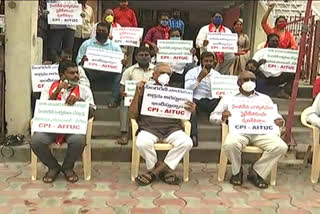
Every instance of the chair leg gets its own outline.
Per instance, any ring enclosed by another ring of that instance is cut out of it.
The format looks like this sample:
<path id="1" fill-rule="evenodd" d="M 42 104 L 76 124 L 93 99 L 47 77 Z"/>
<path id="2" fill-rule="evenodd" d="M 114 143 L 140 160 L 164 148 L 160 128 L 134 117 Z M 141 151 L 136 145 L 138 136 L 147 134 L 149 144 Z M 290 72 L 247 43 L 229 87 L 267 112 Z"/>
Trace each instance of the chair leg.
<path id="1" fill-rule="evenodd" d="M 35 153 L 31 150 L 31 163 L 32 177 L 31 177 L 33 181 L 37 180 L 37 157 Z"/>
<path id="2" fill-rule="evenodd" d="M 189 158 L 190 156 L 190 152 L 186 152 L 184 156 L 183 163 L 183 178 L 184 182 L 188 182 L 189 180 L 189 164 L 190 162 Z"/>
<path id="3" fill-rule="evenodd" d="M 224 179 L 226 171 L 228 159 L 226 155 L 222 149 L 221 148 L 220 158 L 218 170 L 218 181 L 220 182 L 224 181 Z"/>
<path id="4" fill-rule="evenodd" d="M 135 181 L 135 179 L 138 175 L 139 168 L 140 162 L 140 153 L 135 145 L 133 145 L 132 152 L 131 170 L 131 180 L 134 181 Z"/>
<path id="5" fill-rule="evenodd" d="M 86 145 L 82 154 L 83 167 L 84 173 L 84 178 L 86 181 L 90 181 L 91 179 L 91 145 L 90 143 Z"/>
<path id="6" fill-rule="evenodd" d="M 270 184 L 273 186 L 277 185 L 276 184 L 277 169 L 278 166 L 277 165 L 279 164 L 275 163 L 272 169 L 270 177 Z"/>
<path id="7" fill-rule="evenodd" d="M 318 144 L 314 144 L 313 147 L 313 154 L 312 163 L 311 178 L 311 182 L 313 183 L 317 183 L 319 178 L 320 166 L 320 156 L 319 158 L 320 150 L 320 145 Z"/>

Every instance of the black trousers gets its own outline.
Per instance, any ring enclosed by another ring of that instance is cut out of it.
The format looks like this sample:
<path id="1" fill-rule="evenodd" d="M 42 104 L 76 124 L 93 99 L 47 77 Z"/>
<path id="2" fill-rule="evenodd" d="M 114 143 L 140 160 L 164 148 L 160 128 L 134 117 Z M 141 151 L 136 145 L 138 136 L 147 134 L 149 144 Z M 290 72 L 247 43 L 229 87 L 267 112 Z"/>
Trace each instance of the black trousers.
<path id="1" fill-rule="evenodd" d="M 197 115 L 201 112 L 206 112 L 209 118 L 210 113 L 215 109 L 218 104 L 220 100 L 221 99 L 212 99 L 204 98 L 199 100 L 195 99 L 194 100 L 195 104 L 197 105 L 196 110 L 197 111 L 193 113 L 191 117 L 191 136 L 198 136 L 198 130 L 197 121 L 198 117 Z"/>
<path id="2" fill-rule="evenodd" d="M 48 53 L 52 53 L 52 49 L 61 52 L 62 50 L 69 49 L 73 49 L 74 39 L 75 30 L 69 29 L 50 29 L 48 32 Z"/>
<path id="3" fill-rule="evenodd" d="M 73 60 L 74 62 L 78 54 L 78 52 L 83 42 L 87 40 L 88 39 L 90 38 L 76 38 L 75 36 L 74 40 L 73 49 Z"/>

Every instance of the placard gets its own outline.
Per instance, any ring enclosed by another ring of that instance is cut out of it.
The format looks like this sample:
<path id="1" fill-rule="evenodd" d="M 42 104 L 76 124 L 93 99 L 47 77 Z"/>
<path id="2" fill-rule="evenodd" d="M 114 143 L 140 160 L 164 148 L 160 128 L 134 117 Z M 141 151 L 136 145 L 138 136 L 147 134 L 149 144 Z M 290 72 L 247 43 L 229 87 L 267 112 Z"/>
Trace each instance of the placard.
<path id="1" fill-rule="evenodd" d="M 211 78 L 211 85 L 212 97 L 215 98 L 219 98 L 224 96 L 233 94 L 239 92 L 239 87 L 237 84 L 238 78 L 237 76 L 227 75 L 218 75 Z"/>
<path id="2" fill-rule="evenodd" d="M 127 96 L 125 97 L 124 102 L 124 106 L 130 106 L 131 103 L 133 99 L 136 89 L 136 85 L 138 82 L 139 81 L 131 80 L 126 80 L 125 83 L 125 92 Z"/>
<path id="3" fill-rule="evenodd" d="M 237 46 L 238 40 L 238 34 L 234 33 L 227 33 L 213 32 L 209 32 L 207 36 L 207 41 L 208 39 L 209 43 L 207 47 L 207 51 L 212 52 L 216 52 L 233 53 L 237 53 L 238 51 L 238 44 Z"/>
<path id="4" fill-rule="evenodd" d="M 118 44 L 120 45 L 127 46 L 140 47 L 140 41 L 142 38 L 144 29 L 143 28 L 127 27 L 116 27 L 118 28 L 113 28 L 112 31 L 113 41 Z"/>
<path id="5" fill-rule="evenodd" d="M 48 83 L 52 83 L 60 79 L 58 72 L 58 65 L 56 64 L 52 65 L 32 65 L 31 70 L 32 86 L 33 92 L 40 92 L 42 91 L 45 84 Z"/>
<path id="6" fill-rule="evenodd" d="M 277 48 L 267 48 L 260 50 L 263 51 L 267 51 L 264 55 L 266 60 L 266 65 L 265 63 L 264 68 L 270 72 L 272 71 L 277 74 L 283 72 L 295 73 L 296 71 L 299 52 L 298 50 L 283 49 Z"/>
<path id="7" fill-rule="evenodd" d="M 233 104 L 229 104 L 228 109 L 232 115 L 229 119 L 229 132 L 237 134 L 279 134 L 280 130 L 278 126 L 274 122 L 275 116 L 278 112 L 277 105 L 275 104 L 265 104 L 261 102 L 254 102 L 250 103 L 248 102 L 244 102 L 240 100 L 233 100 Z"/>
<path id="8" fill-rule="evenodd" d="M 193 41 L 183 40 L 158 40 L 157 42 L 157 46 L 159 50 L 157 54 L 157 62 L 172 63 L 192 63 L 193 59 L 192 53 L 190 52 L 193 47 Z"/>
<path id="9" fill-rule="evenodd" d="M 76 1 L 58 1 L 60 2 L 51 3 L 47 3 L 47 10 L 49 11 L 48 18 L 48 24 L 61 25 L 82 25 L 83 23 L 83 18 L 81 17 L 82 9 L 82 5 L 77 3 Z"/>
<path id="10" fill-rule="evenodd" d="M 141 114 L 144 115 L 159 117 L 165 118 L 178 119 L 189 120 L 192 113 L 184 109 L 186 101 L 192 101 L 193 97 L 193 91 L 191 90 L 162 86 L 150 84 L 145 84 L 144 90 L 144 94 L 142 103 Z"/>
<path id="11" fill-rule="evenodd" d="M 76 102 L 73 106 L 66 105 L 64 101 L 48 100 L 36 100 L 35 114 L 33 119 L 32 128 L 32 132 L 58 133 L 69 134 L 86 134 L 88 118 L 89 107 L 89 103 L 85 102 Z"/>
<path id="12" fill-rule="evenodd" d="M 86 55 L 89 61 L 85 61 L 84 65 L 84 69 L 85 68 L 102 71 L 109 72 L 121 73 L 123 65 L 122 64 L 122 59 L 124 58 L 124 54 L 121 52 L 106 50 L 98 48 L 93 48 L 89 47 L 86 52 Z"/>

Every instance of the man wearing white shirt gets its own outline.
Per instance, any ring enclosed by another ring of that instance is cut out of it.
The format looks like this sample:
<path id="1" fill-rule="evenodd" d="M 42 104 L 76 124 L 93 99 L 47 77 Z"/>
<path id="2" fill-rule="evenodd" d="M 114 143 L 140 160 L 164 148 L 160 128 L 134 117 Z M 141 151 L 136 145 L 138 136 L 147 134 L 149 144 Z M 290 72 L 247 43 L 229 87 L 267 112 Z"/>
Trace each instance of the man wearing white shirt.
<path id="1" fill-rule="evenodd" d="M 200 54 L 201 54 L 205 51 L 207 51 L 207 47 L 209 43 L 208 38 L 208 34 L 211 32 L 223 33 L 232 34 L 231 30 L 224 26 L 223 25 L 223 17 L 221 12 L 214 12 L 211 19 L 212 23 L 209 24 L 202 27 L 199 32 L 196 39 L 196 47 L 201 49 L 200 50 Z M 233 53 L 227 53 L 217 52 L 215 53 L 217 57 L 218 65 L 216 70 L 220 72 L 222 74 L 228 74 L 230 66 L 232 65 L 235 59 L 235 57 Z"/>
<path id="2" fill-rule="evenodd" d="M 310 112 L 307 116 L 306 120 L 311 124 L 319 128 L 320 128 L 320 92 L 316 97 L 311 107 L 311 111 Z"/>
<path id="3" fill-rule="evenodd" d="M 265 151 L 261 157 L 249 170 L 248 180 L 259 188 L 266 188 L 269 186 L 265 181 L 273 166 L 280 158 L 287 151 L 288 147 L 284 141 L 277 134 L 237 134 L 229 132 L 222 148 L 228 157 L 232 164 L 232 176 L 229 182 L 234 185 L 241 185 L 243 181 L 243 170 L 241 166 L 241 150 L 250 143 L 261 148 Z M 239 93 L 231 96 L 224 96 L 210 116 L 210 122 L 217 123 L 227 122 L 228 118 L 232 115 L 228 109 L 228 105 L 235 103 L 235 100 L 240 99 L 245 102 L 250 103 L 262 103 L 266 105 L 274 104 L 269 96 L 259 93 L 255 91 L 255 84 L 256 78 L 253 73 L 247 71 L 240 73 L 238 81 L 239 89 Z M 283 127 L 284 121 L 281 115 L 278 113 L 274 115 L 274 123 L 280 127 Z"/>
<path id="4" fill-rule="evenodd" d="M 284 72 L 276 70 L 272 68 L 268 68 L 266 62 L 267 52 L 268 48 L 278 48 L 279 44 L 279 35 L 273 33 L 268 35 L 267 40 L 267 48 L 264 48 L 255 53 L 253 59 L 259 62 L 264 63 L 258 68 L 263 72 L 259 75 L 259 79 L 262 79 L 264 82 L 266 87 L 265 91 L 260 91 L 267 94 L 271 96 L 276 96 L 276 97 L 289 99 L 291 94 L 292 86 L 294 80 L 295 74 L 293 73 Z"/>
<path id="5" fill-rule="evenodd" d="M 196 67 L 192 69 L 186 74 L 185 79 L 185 89 L 193 90 L 193 99 L 197 106 L 196 112 L 193 113 L 191 117 L 191 123 L 192 127 L 191 131 L 191 135 L 195 148 L 198 144 L 198 140 L 197 119 L 197 113 L 204 112 L 208 113 L 212 112 L 218 103 L 219 99 L 212 99 L 211 84 L 212 79 L 215 76 L 220 75 L 220 73 L 213 69 L 217 62 L 214 54 L 210 52 L 203 52 L 201 56 L 201 66 Z"/>

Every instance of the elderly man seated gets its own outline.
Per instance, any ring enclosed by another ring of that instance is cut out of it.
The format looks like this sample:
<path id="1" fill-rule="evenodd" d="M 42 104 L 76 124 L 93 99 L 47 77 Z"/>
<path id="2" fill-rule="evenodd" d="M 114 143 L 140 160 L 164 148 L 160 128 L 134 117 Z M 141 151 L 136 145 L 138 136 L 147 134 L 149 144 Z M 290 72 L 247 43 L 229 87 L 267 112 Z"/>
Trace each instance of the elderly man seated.
<path id="1" fill-rule="evenodd" d="M 234 185 L 242 185 L 243 181 L 243 170 L 241 166 L 241 150 L 250 143 L 255 146 L 261 147 L 264 151 L 263 155 L 261 157 L 255 164 L 250 167 L 249 171 L 248 180 L 256 186 L 260 188 L 267 188 L 268 184 L 264 181 L 270 172 L 273 166 L 279 159 L 282 155 L 286 153 L 288 147 L 284 141 L 277 134 L 241 134 L 229 133 L 222 148 L 225 152 L 232 164 L 232 176 L 229 182 Z M 240 99 L 248 103 L 262 103 L 268 105 L 273 103 L 270 97 L 255 91 L 255 86 L 256 76 L 251 72 L 245 71 L 240 74 L 238 81 L 239 92 L 231 96 L 224 96 L 210 116 L 210 121 L 217 123 L 226 122 L 231 115 L 230 111 L 228 109 L 228 105 L 235 104 L 235 100 Z M 277 126 L 282 127 L 284 122 L 280 114 L 277 114 L 274 121 Z"/>
<path id="2" fill-rule="evenodd" d="M 43 133 L 35 132 L 31 139 L 31 148 L 43 164 L 48 167 L 48 171 L 43 178 L 43 182 L 47 183 L 51 183 L 56 179 L 60 172 L 62 172 L 68 182 L 77 182 L 79 178 L 73 170 L 75 161 L 79 158 L 82 153 L 85 146 L 85 135 L 75 134 L 68 134 L 64 135 L 51 133 Z M 90 104 L 89 111 L 89 117 L 92 117 L 94 112 L 95 106 L 91 90 L 87 87 L 79 84 L 79 74 L 77 65 L 71 61 L 61 61 L 58 70 L 59 70 L 60 80 L 53 83 L 42 92 L 40 99 L 43 100 L 59 100 L 64 101 L 68 105 L 73 105 L 77 102 L 87 102 Z M 58 162 L 51 152 L 49 146 L 52 142 L 61 143 L 64 141 L 68 144 L 68 148 L 62 166 Z"/>
<path id="3" fill-rule="evenodd" d="M 192 147 L 192 140 L 184 131 L 180 120 L 141 115 L 140 113 L 144 94 L 144 86 L 145 82 L 138 82 L 135 95 L 129 109 L 130 117 L 137 120 L 139 125 L 139 132 L 137 135 L 136 145 L 142 156 L 145 159 L 148 172 L 144 174 L 139 175 L 136 179 L 137 184 L 142 185 L 146 185 L 151 184 L 158 175 L 160 179 L 169 184 L 178 184 L 180 181 L 173 171 L 183 157 L 185 153 L 189 151 Z M 172 72 L 171 67 L 167 64 L 161 63 L 163 64 L 157 64 L 154 69 L 153 78 L 155 80 L 155 84 L 160 85 L 168 85 Z M 158 161 L 156 152 L 153 146 L 159 140 L 173 145 L 173 149 L 169 151 L 164 161 Z M 195 110 L 195 104 L 190 101 L 186 101 L 186 110 L 191 112 Z"/>

